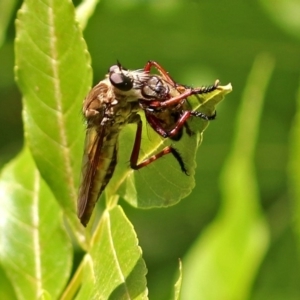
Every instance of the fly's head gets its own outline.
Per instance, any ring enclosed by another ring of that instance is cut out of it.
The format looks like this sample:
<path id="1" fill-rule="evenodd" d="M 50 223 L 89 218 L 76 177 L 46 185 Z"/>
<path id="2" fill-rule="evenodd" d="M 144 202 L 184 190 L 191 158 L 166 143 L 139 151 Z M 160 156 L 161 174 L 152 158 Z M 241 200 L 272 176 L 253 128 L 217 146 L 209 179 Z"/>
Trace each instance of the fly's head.
<path id="1" fill-rule="evenodd" d="M 115 89 L 117 93 L 122 95 L 131 96 L 135 98 L 140 98 L 140 93 L 141 89 L 149 79 L 149 73 L 142 70 L 142 69 L 131 71 L 133 70 L 128 70 L 121 66 L 119 62 L 117 64 L 110 67 L 109 70 L 108 77 L 110 82 Z"/>

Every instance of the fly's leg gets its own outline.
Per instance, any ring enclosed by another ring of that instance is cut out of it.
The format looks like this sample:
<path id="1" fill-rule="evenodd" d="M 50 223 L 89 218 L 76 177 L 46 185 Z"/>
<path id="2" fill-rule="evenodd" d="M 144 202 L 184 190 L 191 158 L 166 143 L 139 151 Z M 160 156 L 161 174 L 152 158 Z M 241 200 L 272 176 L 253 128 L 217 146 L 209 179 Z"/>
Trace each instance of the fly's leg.
<path id="1" fill-rule="evenodd" d="M 167 146 L 159 152 L 146 159 L 140 163 L 138 163 L 138 158 L 140 150 L 141 145 L 142 129 L 142 122 L 140 119 L 137 123 L 137 129 L 133 148 L 132 153 L 130 159 L 130 165 L 132 169 L 137 170 L 142 168 L 148 165 L 158 159 L 168 154 L 172 154 L 179 164 L 182 171 L 187 175 L 188 175 L 186 167 L 180 154 L 176 149 L 171 146 Z"/>

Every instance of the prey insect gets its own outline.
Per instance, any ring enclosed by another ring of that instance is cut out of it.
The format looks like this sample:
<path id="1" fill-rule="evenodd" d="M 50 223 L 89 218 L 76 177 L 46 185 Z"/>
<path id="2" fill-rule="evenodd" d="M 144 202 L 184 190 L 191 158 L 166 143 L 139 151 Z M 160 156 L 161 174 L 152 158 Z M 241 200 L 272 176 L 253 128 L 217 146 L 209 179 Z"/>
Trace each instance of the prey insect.
<path id="1" fill-rule="evenodd" d="M 132 71 L 123 68 L 120 63 L 111 67 L 105 79 L 99 82 L 89 93 L 83 102 L 83 113 L 87 124 L 85 146 L 82 169 L 82 179 L 77 204 L 78 216 L 82 224 L 86 226 L 90 218 L 95 205 L 98 199 L 113 175 L 117 163 L 118 147 L 118 138 L 122 128 L 128 124 L 133 123 L 137 124 L 137 129 L 130 161 L 131 168 L 136 170 L 146 166 L 164 155 L 171 153 L 178 162 L 182 170 L 187 174 L 187 170 L 181 157 L 177 150 L 171 146 L 166 147 L 158 153 L 139 163 L 138 158 L 141 145 L 142 121 L 138 111 L 144 111 L 148 123 L 158 134 L 165 138 L 179 139 L 184 127 L 191 134 L 186 121 L 192 116 L 210 120 L 215 116 L 206 116 L 205 114 L 187 109 L 187 96 L 207 93 L 217 88 L 218 83 L 210 87 L 192 88 L 175 83 L 164 69 L 155 62 L 149 60 L 144 69 Z M 159 70 L 159 75 L 149 73 L 152 66 Z"/>
<path id="2" fill-rule="evenodd" d="M 148 61 L 143 71 L 150 72 L 152 67 L 158 70 L 160 75 L 151 75 L 146 85 L 143 86 L 142 91 L 143 99 L 139 99 L 139 104 L 145 112 L 146 120 L 155 131 L 164 138 L 169 138 L 176 141 L 180 139 L 183 133 L 183 128 L 185 128 L 188 135 L 192 135 L 193 133 L 190 129 L 187 120 L 192 117 L 197 117 L 208 121 L 215 119 L 216 113 L 210 116 L 208 116 L 201 112 L 192 110 L 190 108 L 187 99 L 190 96 L 210 93 L 218 88 L 219 82 L 217 79 L 213 85 L 194 88 L 176 83 L 170 76 L 166 70 L 160 66 L 156 61 Z M 171 152 L 178 162 L 183 172 L 187 174 L 187 170 L 181 157 L 177 150 L 171 146 L 167 146 L 162 151 L 146 160 L 138 165 L 139 168 L 143 167 L 164 155 L 165 155 Z M 139 139 L 137 140 L 133 150 L 134 161 L 137 161 L 140 146 Z M 140 128 L 138 127 L 137 134 L 138 136 Z"/>

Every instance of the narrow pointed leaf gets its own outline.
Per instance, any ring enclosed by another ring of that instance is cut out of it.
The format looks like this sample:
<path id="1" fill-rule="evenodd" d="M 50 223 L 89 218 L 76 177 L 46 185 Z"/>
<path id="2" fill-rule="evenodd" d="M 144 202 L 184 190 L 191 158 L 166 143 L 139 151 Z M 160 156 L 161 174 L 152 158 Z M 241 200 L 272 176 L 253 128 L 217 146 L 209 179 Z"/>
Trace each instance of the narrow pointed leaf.
<path id="1" fill-rule="evenodd" d="M 41 174 L 48 184 L 70 220 L 73 228 L 77 227 L 79 233 L 81 228 L 75 212 L 76 202 L 80 173 L 84 128 L 80 114 L 82 101 L 86 94 L 91 82 L 91 70 L 89 65 L 90 61 L 81 32 L 75 20 L 74 7 L 70 1 L 53 0 L 55 1 L 25 0 L 18 14 L 17 20 L 16 56 L 16 78 L 23 95 L 23 117 L 25 128 L 25 135 L 29 146 Z"/>
<path id="2" fill-rule="evenodd" d="M 179 259 L 179 275 L 174 287 L 174 300 L 179 300 L 180 298 L 181 289 L 182 283 L 182 263 Z"/>
<path id="3" fill-rule="evenodd" d="M 248 299 L 251 286 L 267 248 L 269 240 L 268 228 L 260 207 L 259 193 L 255 174 L 253 157 L 258 133 L 265 91 L 273 71 L 274 61 L 267 55 L 262 55 L 257 57 L 252 70 L 238 116 L 234 142 L 231 154 L 227 160 L 221 178 L 223 206 L 215 221 L 210 225 L 197 241 L 186 258 L 182 291 L 182 299 L 230 299 Z"/>
<path id="4" fill-rule="evenodd" d="M 294 210 L 293 208 L 294 219 L 293 226 L 297 235 L 298 246 L 300 243 L 300 217 L 299 219 L 300 213 L 300 188 L 299 184 L 300 180 L 300 81 L 299 84 L 296 102 L 296 113 L 294 119 L 293 126 L 290 133 L 289 161 L 289 175 L 290 179 L 289 183 L 292 196 L 294 200 Z M 300 247 L 297 248 L 300 249 Z"/>
<path id="5" fill-rule="evenodd" d="M 41 178 L 32 158 L 28 150 L 26 149 L 4 168 L 0 178 L 0 259 L 4 269 L 13 286 L 18 299 L 39 299 L 46 291 L 55 300 L 61 292 L 70 274 L 72 259 L 72 246 L 64 228 L 61 210 L 49 189 L 45 183 Z"/>
<path id="6" fill-rule="evenodd" d="M 99 1 L 100 0 L 82 0 L 82 2 L 77 6 L 76 11 L 76 18 L 80 24 L 80 25 L 83 30 L 86 26 L 89 19 L 93 14 Z"/>

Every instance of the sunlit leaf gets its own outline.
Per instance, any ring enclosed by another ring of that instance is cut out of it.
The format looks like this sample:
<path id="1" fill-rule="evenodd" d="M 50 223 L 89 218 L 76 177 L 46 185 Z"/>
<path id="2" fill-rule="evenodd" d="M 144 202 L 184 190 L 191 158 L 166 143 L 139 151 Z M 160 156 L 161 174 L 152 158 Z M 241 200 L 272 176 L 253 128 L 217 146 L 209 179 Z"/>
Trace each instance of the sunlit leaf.
<path id="1" fill-rule="evenodd" d="M 93 14 L 99 1 L 100 0 L 82 0 L 82 1 L 78 6 L 76 9 L 76 18 L 80 24 L 82 29 L 84 29 L 86 26 L 89 19 Z"/>
<path id="2" fill-rule="evenodd" d="M 127 200 L 131 205 L 144 208 L 166 206 L 174 204 L 189 194 L 195 185 L 194 177 L 196 165 L 195 158 L 197 149 L 201 143 L 203 132 L 208 125 L 208 121 L 196 119 L 191 122 L 190 126 L 194 134 L 190 137 L 185 133 L 179 142 L 172 142 L 168 139 L 163 139 L 157 134 L 151 133 L 152 129 L 143 122 L 142 148 L 140 154 L 140 160 L 147 158 L 154 154 L 158 153 L 161 149 L 167 145 L 173 144 L 182 156 L 185 163 L 188 167 L 188 176 L 182 172 L 177 162 L 172 155 L 160 159 L 142 169 L 135 171 L 129 168 L 129 159 L 131 152 L 136 129 L 136 125 L 128 125 L 121 134 L 119 148 L 119 162 L 116 169 L 115 174 L 108 187 L 109 192 L 112 196 L 117 193 Z M 221 86 L 216 90 L 198 99 L 192 97 L 193 107 L 209 115 L 213 114 L 215 107 L 224 97 L 227 93 L 231 92 L 231 84 L 225 86 Z"/>
<path id="3" fill-rule="evenodd" d="M 93 245 L 89 251 L 85 260 L 86 264 L 85 274 L 83 277 L 83 284 L 77 299 L 147 299 L 147 295 L 146 280 L 145 276 L 147 272 L 133 227 L 128 220 L 119 206 L 115 206 L 112 210 L 106 210 L 98 226 L 97 235 L 93 241 Z"/>
<path id="4" fill-rule="evenodd" d="M 70 274 L 72 259 L 72 249 L 70 241 L 64 228 L 61 208 L 60 208 L 49 189 L 41 178 L 38 171 L 28 150 L 23 150 L 21 154 L 5 167 L 1 175 L 0 182 L 0 255 L 1 263 L 14 288 L 15 292 L 19 299 L 39 299 L 46 290 L 55 300 L 61 292 Z"/>
<path id="5" fill-rule="evenodd" d="M 16 78 L 23 95 L 23 117 L 25 128 L 25 135 L 30 149 L 42 176 L 49 185 L 71 222 L 71 226 L 80 232 L 82 228 L 77 218 L 75 209 L 80 173 L 84 128 L 80 113 L 82 103 L 91 82 L 91 70 L 89 65 L 90 61 L 82 35 L 75 20 L 74 8 L 70 1 L 53 0 L 55 1 L 26 0 L 18 13 L 17 21 L 16 56 Z"/>
<path id="6" fill-rule="evenodd" d="M 259 130 L 259 124 L 265 92 L 274 67 L 273 59 L 266 55 L 259 55 L 256 60 L 249 78 L 236 124 L 235 138 L 231 153 L 226 162 L 221 179 L 223 202 L 222 208 L 218 216 L 196 242 L 188 255 L 184 264 L 185 268 L 184 273 L 182 293 L 182 299 L 247 299 L 255 277 L 268 245 L 269 237 L 267 225 L 260 208 L 260 201 L 253 161 L 254 151 Z"/>
<path id="7" fill-rule="evenodd" d="M 42 293 L 41 298 L 40 296 L 40 300 L 52 300 L 53 299 L 50 294 L 46 291 L 44 290 Z"/>
<path id="8" fill-rule="evenodd" d="M 179 300 L 180 298 L 181 289 L 182 281 L 182 263 L 183 262 L 179 261 L 179 276 L 174 287 L 174 292 L 175 290 L 174 296 L 174 300 Z"/>

